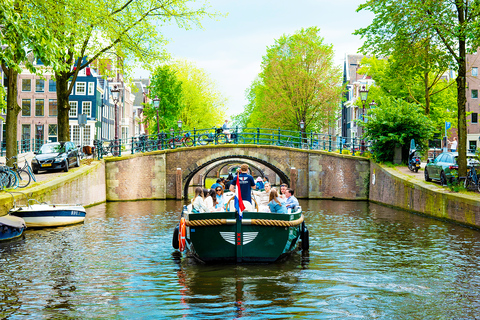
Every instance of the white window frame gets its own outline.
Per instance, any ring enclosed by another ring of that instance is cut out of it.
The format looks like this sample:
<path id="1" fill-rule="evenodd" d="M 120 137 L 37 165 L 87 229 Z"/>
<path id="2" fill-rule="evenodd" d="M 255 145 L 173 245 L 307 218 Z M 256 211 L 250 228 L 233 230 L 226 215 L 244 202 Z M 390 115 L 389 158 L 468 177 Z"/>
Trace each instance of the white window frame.
<path id="1" fill-rule="evenodd" d="M 83 145 L 91 145 L 90 136 L 91 138 L 91 125 L 86 125 L 84 129 L 83 130 Z"/>
<path id="2" fill-rule="evenodd" d="M 23 78 L 25 79 L 22 79 L 21 86 L 22 92 L 32 92 L 32 79 L 27 78 Z M 23 90 L 23 81 L 24 81 L 26 80 L 30 81 L 30 90 L 26 91 L 28 90 Z"/>
<path id="3" fill-rule="evenodd" d="M 78 125 L 71 125 L 70 128 L 71 136 L 71 140 L 74 144 L 75 145 L 79 145 L 80 143 L 80 126 Z"/>
<path id="4" fill-rule="evenodd" d="M 78 101 L 69 101 L 70 107 L 69 113 L 69 117 L 77 117 L 78 111 Z"/>
<path id="5" fill-rule="evenodd" d="M 472 67 L 472 76 L 478 76 L 478 67 Z"/>
<path id="6" fill-rule="evenodd" d="M 92 102 L 90 101 L 83 101 L 82 104 L 82 114 L 86 114 L 88 116 L 86 117 L 91 117 L 91 110 Z M 85 111 L 87 108 L 88 112 Z"/>
<path id="7" fill-rule="evenodd" d="M 88 95 L 94 95 L 94 93 L 95 83 L 93 82 L 88 82 Z"/>
<path id="8" fill-rule="evenodd" d="M 76 82 L 75 87 L 75 94 L 78 95 L 86 95 L 86 90 L 87 90 L 86 86 L 86 82 Z M 83 86 L 83 91 L 78 89 L 81 89 Z"/>

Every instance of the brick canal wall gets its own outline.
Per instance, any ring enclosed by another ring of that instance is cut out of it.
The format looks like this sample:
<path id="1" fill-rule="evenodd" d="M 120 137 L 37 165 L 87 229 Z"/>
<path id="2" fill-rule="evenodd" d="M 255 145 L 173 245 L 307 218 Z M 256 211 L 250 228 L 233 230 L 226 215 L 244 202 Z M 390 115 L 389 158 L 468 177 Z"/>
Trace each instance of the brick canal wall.
<path id="1" fill-rule="evenodd" d="M 449 189 L 434 183 L 429 183 L 408 177 L 394 168 L 386 168 L 372 162 L 370 170 L 370 181 L 369 200 L 371 201 L 401 209 L 459 223 L 477 228 L 480 228 L 480 205 L 479 196 L 475 194 L 452 193 Z"/>
<path id="2" fill-rule="evenodd" d="M 24 192 L 30 198 L 42 202 L 62 204 L 80 204 L 84 206 L 89 206 L 100 203 L 105 202 L 106 196 L 105 167 L 104 163 L 99 161 L 93 161 L 88 165 L 83 165 L 77 169 L 71 169 L 69 173 L 64 173 L 50 180 L 32 184 L 27 189 L 20 189 L 14 190 Z M 9 193 L 3 192 L 0 195 L 0 216 L 6 214 L 13 206 L 13 198 Z M 13 193 L 18 204 L 25 204 L 25 196 L 18 193 Z"/>

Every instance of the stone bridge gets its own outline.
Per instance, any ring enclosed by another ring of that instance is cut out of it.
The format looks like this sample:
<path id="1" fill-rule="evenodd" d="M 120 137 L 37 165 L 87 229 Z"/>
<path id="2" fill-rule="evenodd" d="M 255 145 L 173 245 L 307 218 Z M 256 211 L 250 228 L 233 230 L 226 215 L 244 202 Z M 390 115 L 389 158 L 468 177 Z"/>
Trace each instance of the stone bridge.
<path id="1" fill-rule="evenodd" d="M 179 199 L 187 197 L 188 187 L 196 174 L 212 165 L 231 162 L 238 162 L 244 160 L 249 163 L 257 163 L 269 168 L 279 177 L 281 182 L 285 182 L 295 190 L 295 194 L 298 198 L 327 199 L 368 199 L 370 161 L 365 158 L 323 151 L 296 149 L 276 146 L 254 145 L 213 145 L 155 151 L 105 159 L 107 201 L 114 201 L 148 199 Z"/>

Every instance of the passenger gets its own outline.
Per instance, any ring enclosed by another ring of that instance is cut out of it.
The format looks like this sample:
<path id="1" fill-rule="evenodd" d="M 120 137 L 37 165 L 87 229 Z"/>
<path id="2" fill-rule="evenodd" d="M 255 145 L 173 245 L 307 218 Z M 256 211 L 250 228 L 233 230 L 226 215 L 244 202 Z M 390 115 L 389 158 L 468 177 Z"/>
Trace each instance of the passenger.
<path id="1" fill-rule="evenodd" d="M 270 209 L 270 212 L 275 213 L 287 213 L 287 209 L 285 201 L 279 198 L 278 194 L 276 190 L 271 190 L 269 198 L 269 202 L 268 205 Z"/>
<path id="2" fill-rule="evenodd" d="M 264 185 L 263 180 L 261 177 L 257 177 L 256 182 L 256 188 L 257 190 L 261 190 L 264 189 Z"/>
<path id="3" fill-rule="evenodd" d="M 279 197 L 282 199 L 286 200 L 286 197 L 287 199 L 285 192 L 286 194 L 286 190 L 288 187 L 288 185 L 284 183 L 280 185 L 280 193 Z"/>
<path id="4" fill-rule="evenodd" d="M 221 179 L 217 179 L 216 181 L 217 182 L 213 184 L 210 189 L 211 189 L 215 190 L 216 188 L 220 186 L 220 187 L 224 188 L 223 187 L 221 184 Z"/>
<path id="5" fill-rule="evenodd" d="M 216 211 L 215 209 L 217 201 L 216 197 L 216 193 L 215 190 L 210 189 L 208 192 L 208 196 L 205 199 L 205 206 L 206 206 L 208 211 L 206 212 L 211 212 Z"/>
<path id="6" fill-rule="evenodd" d="M 247 201 L 251 203 L 252 204 L 251 196 L 252 190 L 256 188 L 254 178 L 250 175 L 248 173 L 249 168 L 248 164 L 242 164 L 241 166 L 239 175 L 234 177 L 230 186 L 230 191 L 234 192 L 235 190 L 234 186 L 236 186 L 237 178 L 238 176 L 241 193 L 241 194 L 243 201 Z"/>
<path id="7" fill-rule="evenodd" d="M 286 197 L 287 197 L 286 201 L 286 205 L 287 209 L 291 209 L 291 211 L 294 211 L 299 204 L 298 200 L 297 199 L 294 195 L 294 190 L 289 188 L 287 188 L 286 191 Z"/>
<path id="8" fill-rule="evenodd" d="M 217 203 L 215 207 L 217 210 L 222 211 L 225 209 L 225 199 L 223 190 L 221 187 L 217 187 L 215 190 Z"/>
<path id="9" fill-rule="evenodd" d="M 195 195 L 191 202 L 192 202 L 192 212 L 200 213 L 205 212 L 207 211 L 207 207 L 205 206 L 203 193 L 203 189 L 199 187 L 198 186 L 195 190 Z"/>
<path id="10" fill-rule="evenodd" d="M 264 191 L 256 191 L 258 190 L 253 191 L 253 193 L 257 202 L 259 206 L 259 210 L 260 212 L 264 212 L 270 200 L 269 200 L 271 189 L 271 185 L 267 181 L 264 186 Z"/>

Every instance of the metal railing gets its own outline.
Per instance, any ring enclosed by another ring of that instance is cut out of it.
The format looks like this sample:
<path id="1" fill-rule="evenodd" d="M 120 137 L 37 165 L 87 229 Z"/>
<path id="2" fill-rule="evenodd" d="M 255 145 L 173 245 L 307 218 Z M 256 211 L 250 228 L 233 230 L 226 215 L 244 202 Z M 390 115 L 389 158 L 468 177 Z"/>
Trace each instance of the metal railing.
<path id="1" fill-rule="evenodd" d="M 310 132 L 301 134 L 303 132 L 277 129 L 257 128 L 232 128 L 226 133 L 220 128 L 215 127 L 207 129 L 195 129 L 188 131 L 162 132 L 158 134 L 148 135 L 142 135 L 126 139 L 108 140 L 94 140 L 94 154 L 97 159 L 101 159 L 106 156 L 121 156 L 124 154 L 130 154 L 160 150 L 192 147 L 197 146 L 230 144 L 237 145 L 267 145 L 309 150 L 321 150 L 355 155 L 363 153 L 370 150 L 370 143 L 366 141 L 363 145 L 361 139 L 343 137 L 332 135 Z"/>

